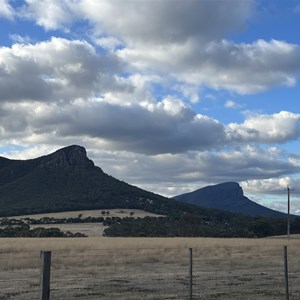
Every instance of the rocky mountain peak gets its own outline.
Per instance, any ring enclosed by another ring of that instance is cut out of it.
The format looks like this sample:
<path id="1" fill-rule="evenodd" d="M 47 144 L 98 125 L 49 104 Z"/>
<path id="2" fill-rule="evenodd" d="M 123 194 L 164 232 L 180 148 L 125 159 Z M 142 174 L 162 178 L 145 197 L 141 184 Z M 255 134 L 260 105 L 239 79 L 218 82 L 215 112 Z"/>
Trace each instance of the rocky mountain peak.
<path id="1" fill-rule="evenodd" d="M 76 145 L 72 145 L 58 150 L 55 152 L 49 155 L 42 157 L 42 161 L 41 162 L 40 167 L 52 168 L 61 167 L 69 167 L 74 166 L 87 167 L 94 166 L 94 163 L 87 157 L 86 150 L 84 147 Z"/>
<path id="2" fill-rule="evenodd" d="M 212 191 L 223 193 L 223 195 L 225 194 L 229 196 L 230 195 L 237 197 L 239 197 L 243 196 L 243 190 L 240 185 L 236 182 L 226 182 L 212 186 L 205 187 L 209 190 L 214 190 Z"/>
<path id="3" fill-rule="evenodd" d="M 242 187 L 236 182 L 225 182 L 219 184 L 205 187 L 189 193 L 187 193 L 173 197 L 177 200 L 194 204 L 198 205 L 203 207 L 214 208 L 221 210 L 228 211 L 236 213 L 241 213 L 245 215 L 255 216 L 272 217 L 282 217 L 285 215 L 283 213 L 270 209 L 252 201 L 245 196 L 244 195 Z"/>

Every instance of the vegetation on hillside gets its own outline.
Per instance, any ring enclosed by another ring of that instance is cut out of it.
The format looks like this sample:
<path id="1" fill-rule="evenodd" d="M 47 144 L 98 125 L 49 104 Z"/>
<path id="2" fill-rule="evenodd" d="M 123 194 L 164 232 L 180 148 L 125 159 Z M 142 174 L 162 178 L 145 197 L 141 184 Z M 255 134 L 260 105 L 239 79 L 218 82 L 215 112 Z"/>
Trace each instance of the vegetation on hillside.
<path id="1" fill-rule="evenodd" d="M 63 232 L 58 228 L 47 228 L 47 229 L 42 227 L 31 229 L 30 230 L 30 225 L 27 224 L 23 222 L 16 225 L 11 225 L 0 227 L 0 237 L 85 237 L 85 235 L 80 233 Z"/>
<path id="2" fill-rule="evenodd" d="M 225 237 L 245 237 L 249 238 L 258 237 L 263 237 L 286 234 L 286 222 L 284 219 L 264 218 L 250 218 L 246 221 L 243 216 L 237 214 L 234 219 L 227 222 L 226 218 L 216 218 L 209 221 L 197 214 L 189 213 L 184 213 L 178 216 L 156 217 L 152 217 L 148 216 L 143 218 L 125 217 L 126 218 L 114 217 L 90 217 L 84 218 L 80 217 L 62 218 L 44 217 L 40 219 L 25 218 L 21 220 L 9 218 L 4 218 L 0 219 L 0 236 L 11 237 L 71 237 L 79 237 L 84 236 L 78 233 L 74 234 L 68 232 L 64 233 L 57 228 L 46 229 L 42 228 L 44 224 L 71 224 L 94 223 L 101 223 L 109 228 L 104 230 L 104 236 L 127 237 Z M 291 234 L 300 233 L 300 218 L 296 218 L 291 220 Z M 38 225 L 41 225 L 41 227 L 30 230 L 30 225 Z"/>
<path id="3" fill-rule="evenodd" d="M 155 218 L 151 217 L 139 218 L 124 218 L 111 223 L 109 228 L 104 230 L 104 236 L 111 236 L 146 237 L 148 236 L 153 237 L 236 237 L 257 238 L 278 235 L 282 235 L 286 234 L 286 222 L 284 219 L 264 218 L 248 218 L 246 221 L 244 217 L 238 215 L 228 223 L 224 220 L 218 219 L 207 221 L 203 220 L 198 214 L 185 213 L 177 217 L 165 217 Z M 291 223 L 291 234 L 300 233 L 300 218 L 294 218 Z"/>

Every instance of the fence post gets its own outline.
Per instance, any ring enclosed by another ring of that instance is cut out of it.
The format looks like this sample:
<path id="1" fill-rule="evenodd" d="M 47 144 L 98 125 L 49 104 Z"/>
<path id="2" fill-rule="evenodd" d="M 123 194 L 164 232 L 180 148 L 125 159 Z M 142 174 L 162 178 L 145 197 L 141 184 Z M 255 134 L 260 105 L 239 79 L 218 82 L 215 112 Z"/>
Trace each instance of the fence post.
<path id="1" fill-rule="evenodd" d="M 51 251 L 41 251 L 40 253 L 41 261 L 40 280 L 40 295 L 39 300 L 49 300 L 50 298 L 50 278 L 51 258 Z"/>
<path id="2" fill-rule="evenodd" d="M 289 300 L 289 284 L 288 267 L 288 253 L 287 246 L 284 246 L 284 267 L 285 283 L 285 288 L 286 296 L 286 300 Z"/>
<path id="3" fill-rule="evenodd" d="M 189 299 L 192 300 L 193 294 L 193 249 L 191 248 L 189 248 Z"/>

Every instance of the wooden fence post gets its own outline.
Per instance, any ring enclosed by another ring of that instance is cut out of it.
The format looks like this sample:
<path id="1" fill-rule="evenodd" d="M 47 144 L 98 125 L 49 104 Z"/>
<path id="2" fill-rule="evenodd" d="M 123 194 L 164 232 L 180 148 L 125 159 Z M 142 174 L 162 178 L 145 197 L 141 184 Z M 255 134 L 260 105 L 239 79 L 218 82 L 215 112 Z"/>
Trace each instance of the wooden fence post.
<path id="1" fill-rule="evenodd" d="M 289 284 L 288 267 L 288 255 L 287 246 L 284 246 L 284 268 L 285 284 L 286 300 L 289 300 Z"/>
<path id="2" fill-rule="evenodd" d="M 39 300 L 49 300 L 50 298 L 50 279 L 51 259 L 51 251 L 41 251 L 40 255 L 41 259 L 40 281 L 40 295 Z"/>
<path id="3" fill-rule="evenodd" d="M 192 300 L 193 296 L 193 249 L 191 248 L 189 248 L 189 299 Z"/>

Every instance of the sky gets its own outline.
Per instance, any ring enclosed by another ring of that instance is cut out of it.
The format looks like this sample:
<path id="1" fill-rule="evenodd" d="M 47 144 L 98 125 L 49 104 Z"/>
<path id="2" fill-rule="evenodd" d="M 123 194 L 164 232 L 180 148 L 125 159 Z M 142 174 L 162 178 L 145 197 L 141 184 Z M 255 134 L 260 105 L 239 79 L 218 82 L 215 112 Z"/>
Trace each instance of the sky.
<path id="1" fill-rule="evenodd" d="M 107 173 L 119 179 L 156 193 L 173 196 L 210 185 L 231 181 L 237 181 L 251 200 L 280 211 L 286 211 L 287 187 L 291 187 L 291 211 L 300 215 L 300 98 L 300 1 L 291 0 L 54 0 L 0 0 L 0 156 L 15 159 L 28 159 L 48 154 L 62 147 L 75 144 L 85 147 L 90 158 Z"/>

